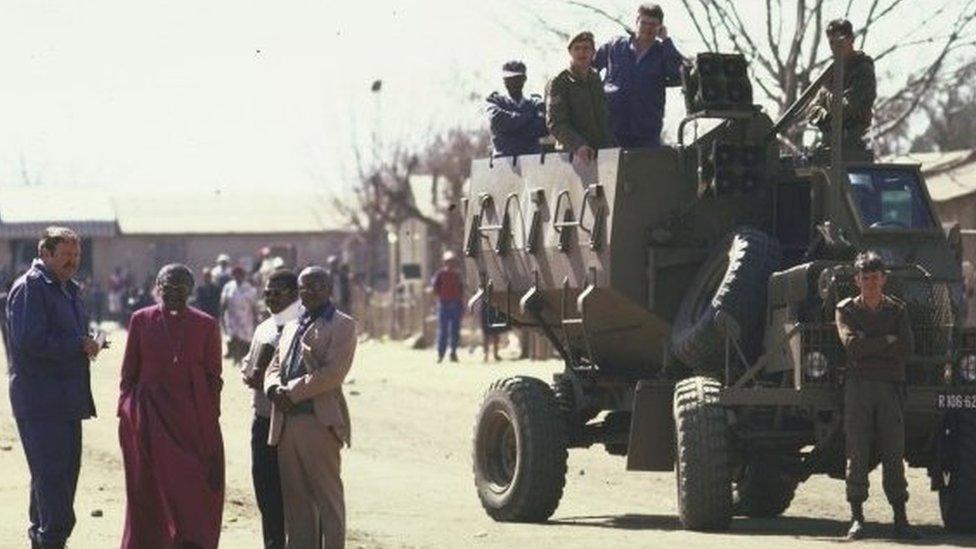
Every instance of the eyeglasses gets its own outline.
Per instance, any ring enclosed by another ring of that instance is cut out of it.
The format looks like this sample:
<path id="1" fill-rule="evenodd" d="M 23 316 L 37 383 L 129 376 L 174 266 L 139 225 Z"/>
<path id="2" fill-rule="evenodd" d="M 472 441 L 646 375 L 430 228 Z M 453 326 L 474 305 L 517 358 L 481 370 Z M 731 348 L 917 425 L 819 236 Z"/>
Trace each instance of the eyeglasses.
<path id="1" fill-rule="evenodd" d="M 283 295 L 289 291 L 287 289 L 277 288 L 270 288 L 263 291 L 263 297 L 273 297 Z"/>

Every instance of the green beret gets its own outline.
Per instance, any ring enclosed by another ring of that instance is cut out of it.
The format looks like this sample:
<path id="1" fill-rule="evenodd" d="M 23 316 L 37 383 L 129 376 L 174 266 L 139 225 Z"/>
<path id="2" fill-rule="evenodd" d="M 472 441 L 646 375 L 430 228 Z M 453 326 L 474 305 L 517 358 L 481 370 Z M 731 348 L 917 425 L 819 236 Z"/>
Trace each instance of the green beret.
<path id="1" fill-rule="evenodd" d="M 571 49 L 573 45 L 577 42 L 584 41 L 589 42 L 591 46 L 595 48 L 595 42 L 593 33 L 589 31 L 581 31 L 574 36 L 570 39 L 568 44 L 567 49 Z"/>

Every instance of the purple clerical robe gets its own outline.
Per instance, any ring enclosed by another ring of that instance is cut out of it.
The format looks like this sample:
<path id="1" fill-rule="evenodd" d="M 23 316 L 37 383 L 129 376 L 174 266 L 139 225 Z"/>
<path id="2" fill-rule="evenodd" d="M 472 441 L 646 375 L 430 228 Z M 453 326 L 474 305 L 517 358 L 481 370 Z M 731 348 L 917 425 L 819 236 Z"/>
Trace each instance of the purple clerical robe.
<path id="1" fill-rule="evenodd" d="M 125 549 L 178 547 L 185 543 L 193 543 L 204 549 L 216 548 L 219 540 L 224 494 L 224 456 L 219 421 L 221 378 L 221 342 L 216 322 L 203 312 L 189 307 L 174 316 L 159 306 L 151 306 L 135 313 L 131 318 L 122 369 L 121 392 L 118 409 L 120 441 L 125 465 L 127 501 L 125 525 L 121 547 Z"/>

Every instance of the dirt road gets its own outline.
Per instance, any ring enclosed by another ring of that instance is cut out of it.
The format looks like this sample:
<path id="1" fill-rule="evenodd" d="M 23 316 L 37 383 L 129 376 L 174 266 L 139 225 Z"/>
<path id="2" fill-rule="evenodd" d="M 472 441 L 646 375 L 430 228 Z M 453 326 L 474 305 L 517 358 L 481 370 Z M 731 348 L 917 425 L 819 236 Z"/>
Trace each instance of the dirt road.
<path id="1" fill-rule="evenodd" d="M 472 422 L 484 388 L 495 378 L 524 373 L 548 379 L 560 364 L 519 362 L 483 365 L 478 354 L 463 353 L 459 364 L 436 366 L 428 353 L 408 350 L 400 344 L 362 343 L 345 390 L 350 403 L 353 423 L 353 447 L 343 453 L 350 538 L 347 547 L 581 547 L 659 547 L 680 545 L 729 548 L 740 547 L 831 546 L 845 530 L 847 514 L 842 481 L 816 478 L 801 486 L 793 504 L 784 517 L 773 520 L 735 519 L 730 531 L 714 535 L 682 531 L 675 516 L 674 476 L 670 473 L 629 473 L 624 470 L 624 458 L 607 455 L 601 447 L 570 451 L 568 480 L 562 503 L 550 523 L 539 525 L 493 523 L 480 508 L 472 483 L 470 445 Z M 85 549 L 118 546 L 124 506 L 124 484 L 116 435 L 117 423 L 113 414 L 124 333 L 115 332 L 113 349 L 100 356 L 93 370 L 93 386 L 100 417 L 84 424 L 85 455 L 76 507 L 78 523 L 70 546 Z M 259 548 L 258 526 L 249 477 L 249 396 L 234 372 L 225 370 L 222 424 L 226 446 L 228 487 L 221 547 Z M 28 481 L 26 466 L 10 413 L 7 396 L 0 398 L 0 547 L 23 547 Z M 925 545 L 975 545 L 976 538 L 947 538 L 941 531 L 937 500 L 923 471 L 911 469 L 909 513 L 926 536 Z M 872 497 L 866 508 L 869 521 L 887 522 L 891 516 L 880 490 L 880 474 L 872 474 Z M 877 538 L 858 545 L 864 547 L 887 545 L 884 526 L 875 522 L 868 529 Z"/>

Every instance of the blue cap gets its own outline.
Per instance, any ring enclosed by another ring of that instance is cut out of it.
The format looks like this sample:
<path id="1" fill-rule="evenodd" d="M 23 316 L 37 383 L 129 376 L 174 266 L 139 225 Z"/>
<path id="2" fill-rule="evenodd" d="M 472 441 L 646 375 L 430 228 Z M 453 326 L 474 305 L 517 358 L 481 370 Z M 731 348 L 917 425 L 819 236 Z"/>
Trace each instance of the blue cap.
<path id="1" fill-rule="evenodd" d="M 503 78 L 506 78 L 518 76 L 525 76 L 526 72 L 526 67 L 523 62 L 516 60 L 512 60 L 503 64 L 502 70 Z"/>

